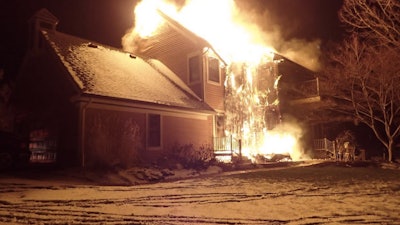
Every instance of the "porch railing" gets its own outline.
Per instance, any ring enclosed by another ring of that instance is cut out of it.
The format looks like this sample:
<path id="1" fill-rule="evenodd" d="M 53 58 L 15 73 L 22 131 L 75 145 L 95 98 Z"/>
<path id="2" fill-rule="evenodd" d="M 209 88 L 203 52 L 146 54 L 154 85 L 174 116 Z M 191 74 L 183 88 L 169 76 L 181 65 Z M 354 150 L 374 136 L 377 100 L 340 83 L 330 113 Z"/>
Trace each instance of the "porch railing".
<path id="1" fill-rule="evenodd" d="M 225 136 L 223 137 L 214 137 L 214 156 L 218 157 L 219 156 L 229 156 L 231 157 L 235 155 L 241 156 L 241 141 L 231 136 Z"/>

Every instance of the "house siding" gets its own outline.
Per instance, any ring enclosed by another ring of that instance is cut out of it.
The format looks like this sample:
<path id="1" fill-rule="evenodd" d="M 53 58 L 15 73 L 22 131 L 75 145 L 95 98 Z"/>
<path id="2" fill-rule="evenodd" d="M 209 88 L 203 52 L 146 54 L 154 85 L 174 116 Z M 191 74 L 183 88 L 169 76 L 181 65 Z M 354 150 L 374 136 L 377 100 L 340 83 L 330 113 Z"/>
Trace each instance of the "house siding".
<path id="1" fill-rule="evenodd" d="M 223 111 L 224 111 L 224 85 L 222 84 L 214 84 L 206 82 L 205 89 L 205 102 L 209 105 L 216 110 Z M 223 82 L 222 80 L 221 83 Z"/>
<path id="2" fill-rule="evenodd" d="M 83 112 L 84 121 L 83 128 L 84 145 L 81 154 L 83 158 L 83 164 L 88 167 L 99 166 L 112 166 L 116 165 L 129 166 L 139 163 L 141 159 L 150 160 L 154 160 L 161 156 L 173 147 L 191 144 L 196 148 L 204 146 L 212 146 L 212 139 L 213 121 L 212 116 L 176 113 L 158 111 L 146 111 L 137 108 L 115 107 L 110 107 L 96 103 L 82 103 L 81 108 L 87 107 Z M 161 146 L 158 148 L 149 148 L 146 146 L 147 124 L 147 114 L 161 114 Z"/>
<path id="3" fill-rule="evenodd" d="M 212 116 L 209 116 L 205 119 L 199 119 L 183 118 L 168 116 L 163 116 L 163 137 L 166 149 L 170 148 L 178 144 L 179 145 L 192 144 L 196 147 L 205 146 L 211 146 L 212 142 Z"/>

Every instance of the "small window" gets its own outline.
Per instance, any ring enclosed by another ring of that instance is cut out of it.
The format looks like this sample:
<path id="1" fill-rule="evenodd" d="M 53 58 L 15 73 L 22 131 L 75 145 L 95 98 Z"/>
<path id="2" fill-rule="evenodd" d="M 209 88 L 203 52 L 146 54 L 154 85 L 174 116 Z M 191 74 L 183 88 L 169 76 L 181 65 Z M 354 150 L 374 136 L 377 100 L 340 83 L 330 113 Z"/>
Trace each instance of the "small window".
<path id="1" fill-rule="evenodd" d="M 150 147 L 160 147 L 161 145 L 161 120 L 160 115 L 153 114 L 149 114 L 148 119 L 148 136 L 147 140 L 149 148 Z"/>
<path id="2" fill-rule="evenodd" d="M 209 81 L 211 81 L 215 82 L 220 83 L 220 71 L 219 60 L 215 58 L 211 57 L 209 57 L 208 60 L 208 77 Z"/>
<path id="3" fill-rule="evenodd" d="M 193 83 L 200 82 L 201 74 L 201 69 L 200 64 L 201 66 L 200 60 L 200 56 L 198 55 L 194 56 L 189 58 L 189 83 Z"/>

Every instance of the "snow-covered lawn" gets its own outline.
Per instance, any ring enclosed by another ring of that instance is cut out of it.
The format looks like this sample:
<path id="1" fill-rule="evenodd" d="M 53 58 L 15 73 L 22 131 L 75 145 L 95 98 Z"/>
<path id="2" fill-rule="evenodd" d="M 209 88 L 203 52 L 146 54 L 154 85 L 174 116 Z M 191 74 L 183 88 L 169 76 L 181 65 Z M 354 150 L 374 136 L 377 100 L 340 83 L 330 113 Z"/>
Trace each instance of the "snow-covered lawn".
<path id="1" fill-rule="evenodd" d="M 160 183 L 129 186 L 110 186 L 87 184 L 81 184 L 75 181 L 55 179 L 49 180 L 43 179 L 39 180 L 0 175 L 0 224 L 7 224 L 205 224 L 400 224 L 400 170 L 391 168 L 339 165 L 332 163 L 282 168 L 266 168 L 249 171 L 238 171 L 211 175 Z"/>

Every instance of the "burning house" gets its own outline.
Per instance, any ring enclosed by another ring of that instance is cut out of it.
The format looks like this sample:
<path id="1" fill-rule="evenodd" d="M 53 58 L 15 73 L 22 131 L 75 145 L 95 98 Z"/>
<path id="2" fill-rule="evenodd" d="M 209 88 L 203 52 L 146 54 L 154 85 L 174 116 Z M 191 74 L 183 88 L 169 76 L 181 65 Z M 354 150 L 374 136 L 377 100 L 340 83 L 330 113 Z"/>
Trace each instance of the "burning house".
<path id="1" fill-rule="evenodd" d="M 124 46 L 127 50 L 158 59 L 167 65 L 172 70 L 202 99 L 217 111 L 215 119 L 213 145 L 217 155 L 229 155 L 236 154 L 254 159 L 256 155 L 279 153 L 290 155 L 299 155 L 300 147 L 297 142 L 301 132 L 299 127 L 292 125 L 289 129 L 285 115 L 304 116 L 291 109 L 296 105 L 318 101 L 318 82 L 313 72 L 276 53 L 273 49 L 260 43 L 253 43 L 251 37 L 247 36 L 248 32 L 243 26 L 232 21 L 235 8 L 233 1 L 223 1 L 219 2 L 222 6 L 218 7 L 216 20 L 199 17 L 196 12 L 206 11 L 212 13 L 206 2 L 192 1 L 192 5 L 186 6 L 177 11 L 171 10 L 170 5 L 164 4 L 160 1 L 144 1 L 141 5 L 137 6 L 135 14 L 137 23 L 131 32 L 124 37 Z M 152 20 L 144 20 L 141 14 L 152 15 Z M 200 78 L 193 83 L 193 75 Z M 226 28 L 223 33 L 218 27 Z M 285 120 L 285 125 L 281 124 Z"/>
<path id="2" fill-rule="evenodd" d="M 217 155 L 239 155 L 254 159 L 257 155 L 288 154 L 293 158 L 300 157 L 301 151 L 298 140 L 301 135 L 301 129 L 286 122 L 289 114 L 300 119 L 302 115 L 292 108 L 318 100 L 318 83 L 312 72 L 277 54 L 270 48 L 257 45 L 238 45 L 237 39 L 232 43 L 221 39 L 214 40 L 210 37 L 184 23 L 167 8 L 152 7 L 152 13 L 146 11 L 146 5 L 138 5 L 136 9 L 135 28 L 124 36 L 124 51 L 60 32 L 56 30 L 57 18 L 43 8 L 31 20 L 31 38 L 30 47 L 22 67 L 16 96 L 23 113 L 21 120 L 22 127 L 30 136 L 34 161 L 53 161 L 86 165 L 121 163 L 128 165 L 143 157 L 156 157 L 175 145 L 191 144 L 196 148 L 207 147 L 213 149 Z M 152 25 L 141 25 L 140 21 L 156 22 Z M 150 19 L 139 18 L 140 14 L 154 17 Z M 220 48 L 225 43 L 230 51 Z"/>

